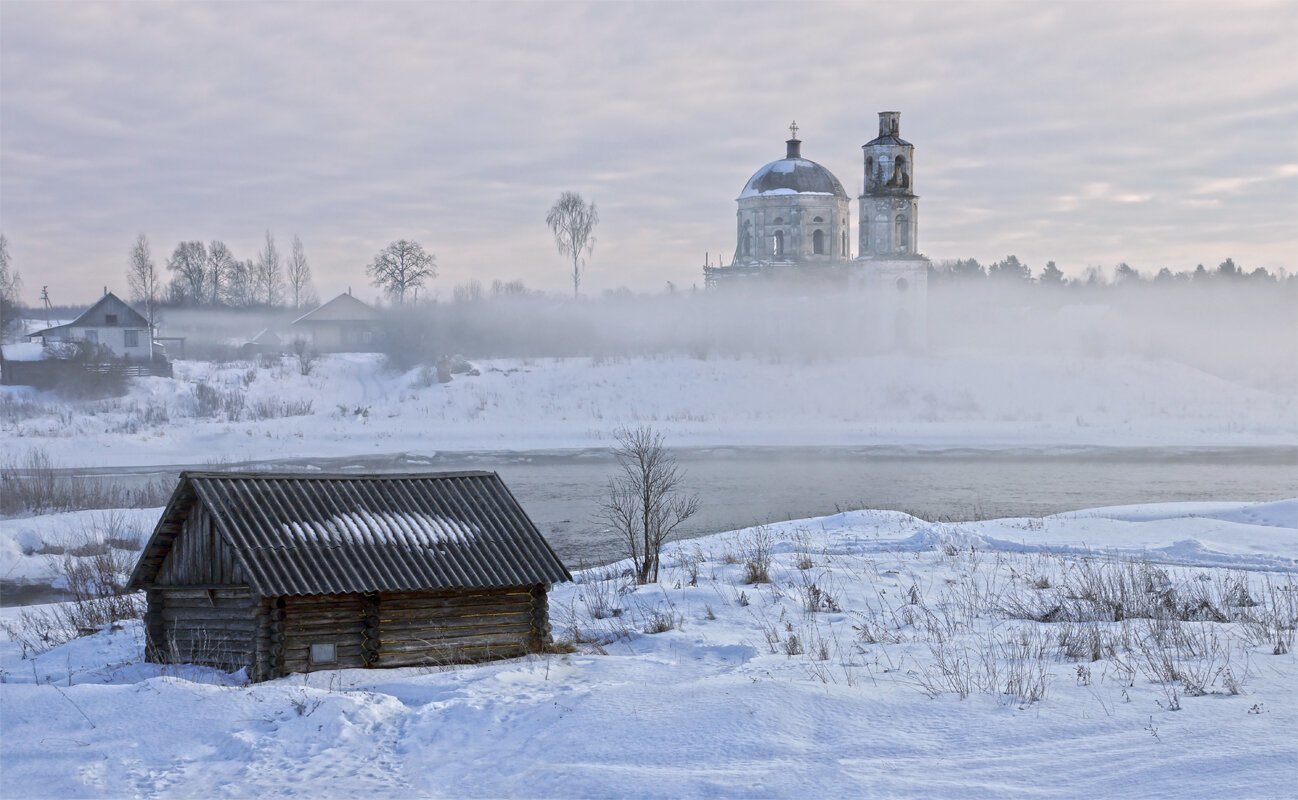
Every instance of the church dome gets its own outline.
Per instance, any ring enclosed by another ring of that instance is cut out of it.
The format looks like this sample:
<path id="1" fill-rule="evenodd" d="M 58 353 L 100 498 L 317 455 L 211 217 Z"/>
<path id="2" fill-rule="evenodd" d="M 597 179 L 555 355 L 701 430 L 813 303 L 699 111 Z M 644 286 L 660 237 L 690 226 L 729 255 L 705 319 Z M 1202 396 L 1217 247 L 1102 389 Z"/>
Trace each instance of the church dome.
<path id="1" fill-rule="evenodd" d="M 765 196 L 794 195 L 799 194 L 830 195 L 844 199 L 848 197 L 840 181 L 824 167 L 800 156 L 800 140 L 792 139 L 787 142 L 788 148 L 786 158 L 768 163 L 756 172 L 748 181 L 738 199 Z"/>

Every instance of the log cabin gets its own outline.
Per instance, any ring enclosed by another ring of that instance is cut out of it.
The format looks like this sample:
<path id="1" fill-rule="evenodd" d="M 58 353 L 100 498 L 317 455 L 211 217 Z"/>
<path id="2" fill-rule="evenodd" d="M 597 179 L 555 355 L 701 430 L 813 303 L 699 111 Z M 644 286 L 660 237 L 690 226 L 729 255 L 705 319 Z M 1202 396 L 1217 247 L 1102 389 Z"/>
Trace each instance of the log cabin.
<path id="1" fill-rule="evenodd" d="M 146 659 L 156 663 L 195 663 L 233 671 L 246 668 L 253 682 L 327 669 L 437 665 L 516 656 L 543 649 L 550 641 L 547 592 L 554 583 L 572 580 L 570 574 L 496 472 L 343 475 L 197 471 L 182 474 L 130 578 L 129 588 L 146 592 Z"/>

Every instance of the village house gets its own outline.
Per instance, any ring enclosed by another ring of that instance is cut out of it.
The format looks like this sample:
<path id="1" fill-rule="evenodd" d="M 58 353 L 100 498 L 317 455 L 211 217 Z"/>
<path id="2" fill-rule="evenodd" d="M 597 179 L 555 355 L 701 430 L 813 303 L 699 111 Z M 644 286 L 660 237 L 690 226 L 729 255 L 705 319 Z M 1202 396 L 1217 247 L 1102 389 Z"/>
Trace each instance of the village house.
<path id="1" fill-rule="evenodd" d="M 0 385 L 28 385 L 44 389 L 53 389 L 76 382 L 88 373 L 113 373 L 120 377 L 146 374 L 171 376 L 171 366 L 164 349 L 155 342 L 152 329 L 147 318 L 106 289 L 104 295 L 86 311 L 70 322 L 46 328 L 27 334 L 28 341 L 0 346 Z"/>
<path id="2" fill-rule="evenodd" d="M 317 352 L 373 352 L 379 344 L 381 315 L 377 310 L 345 292 L 292 322 L 292 327 L 298 338 L 304 339 Z"/>
<path id="3" fill-rule="evenodd" d="M 151 361 L 155 353 L 150 323 L 146 318 L 111 292 L 106 291 L 94 305 L 71 322 L 37 331 L 28 335 L 28 341 L 46 344 L 73 342 L 85 342 L 103 347 L 114 356 L 126 360 Z"/>
<path id="4" fill-rule="evenodd" d="M 153 662 L 203 664 L 229 670 L 247 668 L 253 681 L 325 669 L 432 665 L 516 656 L 543 649 L 551 639 L 547 595 L 550 585 L 572 577 L 497 474 L 490 472 L 348 475 L 230 472 L 184 472 L 130 578 L 129 588 L 146 591 L 146 657 Z"/>

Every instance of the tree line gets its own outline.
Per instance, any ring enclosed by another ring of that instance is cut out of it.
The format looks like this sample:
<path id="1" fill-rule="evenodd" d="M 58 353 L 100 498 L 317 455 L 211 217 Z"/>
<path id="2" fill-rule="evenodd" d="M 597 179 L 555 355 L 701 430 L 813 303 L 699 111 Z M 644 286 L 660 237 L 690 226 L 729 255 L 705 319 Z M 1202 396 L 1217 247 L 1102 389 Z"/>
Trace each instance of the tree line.
<path id="1" fill-rule="evenodd" d="M 267 230 L 264 245 L 253 259 L 239 259 L 223 241 L 183 241 L 177 244 L 164 265 L 165 272 L 157 266 L 147 235 L 140 234 L 131 248 L 128 259 L 127 278 L 132 300 L 141 305 L 147 317 L 153 322 L 157 307 L 216 307 L 237 309 L 313 306 L 318 300 L 312 281 L 311 269 L 300 237 L 294 236 L 288 256 L 281 254 L 273 234 Z"/>
<path id="2" fill-rule="evenodd" d="M 1104 267 L 1089 266 L 1080 277 L 1068 279 L 1052 259 L 1036 274 L 1013 254 L 1004 258 L 985 266 L 973 258 L 947 260 L 929 263 L 928 274 L 930 284 L 982 282 L 1004 285 L 1085 286 L 1150 284 L 1156 285 L 1221 283 L 1225 282 L 1240 283 L 1248 282 L 1262 284 L 1294 281 L 1297 277 L 1282 272 L 1272 273 L 1262 266 L 1248 271 L 1231 258 L 1227 258 L 1214 269 L 1208 269 L 1201 263 L 1193 270 L 1174 272 L 1165 266 L 1153 274 L 1143 273 L 1124 262 L 1118 264 L 1110 274 Z"/>

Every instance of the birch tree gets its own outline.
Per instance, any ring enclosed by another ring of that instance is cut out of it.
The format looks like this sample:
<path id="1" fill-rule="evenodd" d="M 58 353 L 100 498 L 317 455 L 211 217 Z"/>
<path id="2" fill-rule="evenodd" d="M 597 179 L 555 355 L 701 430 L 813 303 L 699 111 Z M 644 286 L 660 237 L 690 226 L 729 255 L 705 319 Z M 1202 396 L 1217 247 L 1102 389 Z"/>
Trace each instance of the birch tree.
<path id="1" fill-rule="evenodd" d="M 599 220 L 598 214 L 594 203 L 586 204 L 580 194 L 564 191 L 547 214 L 546 221 L 554 236 L 559 253 L 570 257 L 572 266 L 571 276 L 574 289 L 574 297 L 578 296 L 580 283 L 586 267 L 584 252 L 587 257 L 592 253 L 595 242 L 593 231 Z"/>
<path id="2" fill-rule="evenodd" d="M 293 239 L 292 249 L 287 264 L 286 274 L 294 308 L 300 308 L 304 302 L 309 302 L 314 292 L 312 288 L 311 270 L 305 255 L 301 239 L 296 234 Z"/>
<path id="3" fill-rule="evenodd" d="M 22 285 L 22 281 L 18 272 L 12 269 L 7 240 L 4 235 L 0 233 L 0 341 L 17 320 L 19 304 L 19 295 Z"/>
<path id="4" fill-rule="evenodd" d="M 272 233 L 267 229 L 265 246 L 258 255 L 256 274 L 259 299 L 267 306 L 271 307 L 281 305 L 283 297 L 284 280 L 282 263 Z"/>
<path id="5" fill-rule="evenodd" d="M 144 306 L 145 312 L 151 331 L 156 329 L 157 306 L 161 298 L 161 283 L 155 262 L 152 258 L 149 241 L 144 234 L 140 234 L 131 249 L 128 264 L 128 287 L 133 301 Z"/>
<path id="6" fill-rule="evenodd" d="M 211 304 L 215 306 L 226 302 L 226 287 L 230 272 L 235 260 L 229 248 L 222 241 L 214 240 L 209 244 L 207 254 L 207 266 L 208 270 L 207 285 Z"/>

